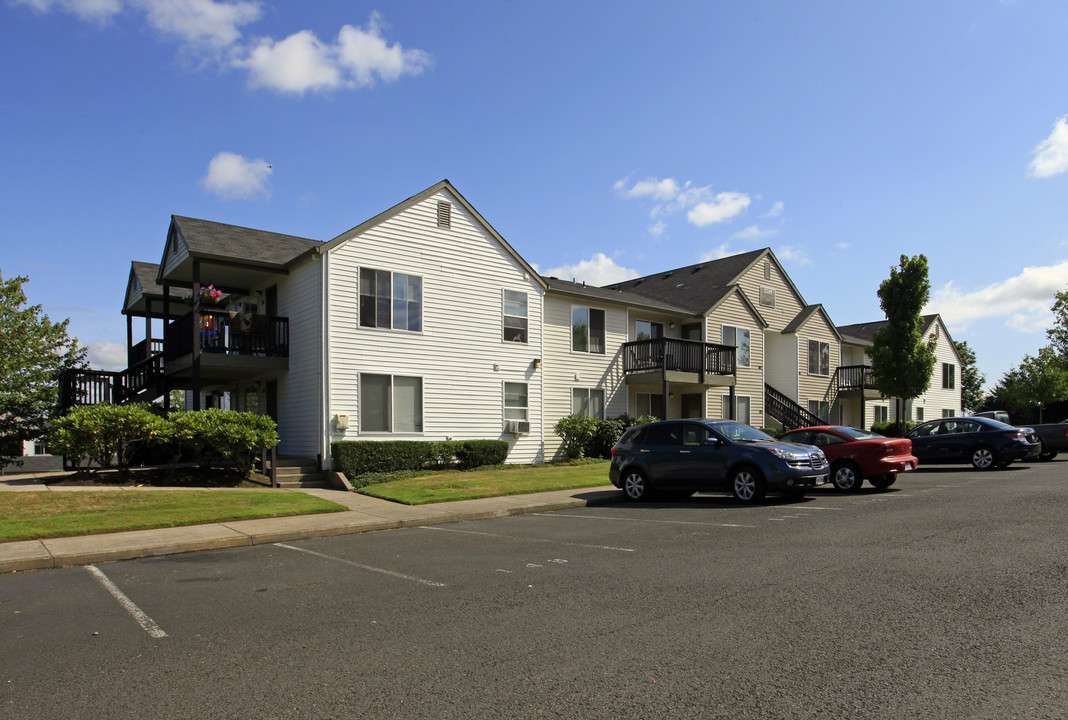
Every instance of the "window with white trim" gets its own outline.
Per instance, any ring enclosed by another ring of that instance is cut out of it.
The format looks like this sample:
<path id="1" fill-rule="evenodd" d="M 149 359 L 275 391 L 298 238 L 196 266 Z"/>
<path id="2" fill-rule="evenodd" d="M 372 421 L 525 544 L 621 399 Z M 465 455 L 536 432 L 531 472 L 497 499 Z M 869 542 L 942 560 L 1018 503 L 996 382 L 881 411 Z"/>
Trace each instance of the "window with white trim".
<path id="1" fill-rule="evenodd" d="M 663 402 L 663 394 L 636 393 L 636 402 L 635 413 L 637 417 L 650 416 L 664 419 Z"/>
<path id="2" fill-rule="evenodd" d="M 821 419 L 825 421 L 829 420 L 830 414 L 830 403 L 826 401 L 810 400 L 808 402 L 808 407 L 809 411 Z"/>
<path id="3" fill-rule="evenodd" d="M 503 292 L 503 340 L 507 342 L 519 342 L 524 343 L 528 342 L 528 297 L 526 293 L 507 290 Z"/>
<path id="4" fill-rule="evenodd" d="M 654 339 L 663 337 L 664 329 L 663 323 L 640 320 L 636 320 L 635 325 L 635 340 L 639 341 L 642 340 Z"/>
<path id="5" fill-rule="evenodd" d="M 916 421 L 920 422 L 924 422 L 924 407 L 915 407 L 915 417 Z"/>
<path id="6" fill-rule="evenodd" d="M 730 395 L 723 395 L 721 398 L 721 415 L 722 419 L 731 419 L 744 424 L 751 424 L 751 400 L 749 396 L 735 395 L 735 411 L 732 416 L 730 403 L 731 399 Z"/>
<path id="7" fill-rule="evenodd" d="M 521 421 L 528 420 L 528 385 L 524 383 L 504 382 L 504 418 L 507 420 L 517 420 Z"/>
<path id="8" fill-rule="evenodd" d="M 942 387 L 945 389 L 955 389 L 955 382 L 956 368 L 954 364 L 942 363 Z"/>
<path id="9" fill-rule="evenodd" d="M 808 373 L 814 375 L 829 376 L 830 372 L 830 343 L 814 340 L 808 340 Z"/>
<path id="10" fill-rule="evenodd" d="M 359 420 L 361 433 L 404 433 L 423 432 L 422 400 L 422 378 L 377 374 L 361 373 L 359 377 Z"/>
<path id="11" fill-rule="evenodd" d="M 953 409 L 942 409 L 942 417 L 944 418 L 953 417 L 957 415 L 956 411 Z"/>
<path id="12" fill-rule="evenodd" d="M 599 354 L 605 354 L 605 310 L 579 306 L 572 306 L 572 351 Z"/>
<path id="13" fill-rule="evenodd" d="M 572 403 L 571 414 L 590 417 L 603 420 L 605 407 L 603 389 L 587 388 L 572 388 Z"/>
<path id="14" fill-rule="evenodd" d="M 873 413 L 874 423 L 883 423 L 888 422 L 888 406 L 877 406 L 873 406 Z"/>
<path id="15" fill-rule="evenodd" d="M 736 366 L 744 368 L 750 367 L 751 359 L 751 333 L 748 328 L 744 328 L 724 325 L 722 328 L 722 344 L 736 347 Z"/>
<path id="16" fill-rule="evenodd" d="M 363 327 L 390 328 L 398 330 L 421 331 L 422 299 L 422 277 L 368 268 L 361 268 L 359 286 L 359 325 Z"/>
<path id="17" fill-rule="evenodd" d="M 775 289 L 771 287 L 759 287 L 759 304 L 766 307 L 773 308 L 775 307 L 775 297 L 776 299 Z"/>

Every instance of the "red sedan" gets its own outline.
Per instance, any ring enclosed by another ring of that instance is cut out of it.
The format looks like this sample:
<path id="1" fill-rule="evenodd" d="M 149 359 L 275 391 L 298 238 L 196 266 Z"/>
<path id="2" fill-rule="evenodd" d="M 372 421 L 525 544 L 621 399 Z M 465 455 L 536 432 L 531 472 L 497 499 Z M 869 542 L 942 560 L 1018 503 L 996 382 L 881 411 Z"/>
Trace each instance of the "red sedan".
<path id="1" fill-rule="evenodd" d="M 904 438 L 887 438 L 883 436 L 846 426 L 816 426 L 789 431 L 779 439 L 789 442 L 815 445 L 823 451 L 831 465 L 831 479 L 836 489 L 844 491 L 856 491 L 860 489 L 865 478 L 877 489 L 889 488 L 895 481 L 898 473 L 912 471 L 917 467 L 917 459 L 912 453 L 912 441 Z"/>

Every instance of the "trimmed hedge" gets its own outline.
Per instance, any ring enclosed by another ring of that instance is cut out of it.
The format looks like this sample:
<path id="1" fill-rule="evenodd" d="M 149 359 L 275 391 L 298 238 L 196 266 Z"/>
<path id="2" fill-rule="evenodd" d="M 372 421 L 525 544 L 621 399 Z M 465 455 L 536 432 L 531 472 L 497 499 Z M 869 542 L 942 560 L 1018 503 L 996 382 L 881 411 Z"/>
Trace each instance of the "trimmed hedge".
<path id="1" fill-rule="evenodd" d="M 504 463 L 509 449 L 508 441 L 500 440 L 470 440 L 466 441 L 339 441 L 331 444 L 332 465 L 334 469 L 345 474 L 350 480 L 364 474 L 451 468 L 469 469 L 486 465 L 498 465 Z"/>
<path id="2" fill-rule="evenodd" d="M 898 421 L 891 421 L 874 423 L 871 428 L 871 432 L 888 437 L 903 437 L 907 432 L 919 423 L 903 419 Z"/>

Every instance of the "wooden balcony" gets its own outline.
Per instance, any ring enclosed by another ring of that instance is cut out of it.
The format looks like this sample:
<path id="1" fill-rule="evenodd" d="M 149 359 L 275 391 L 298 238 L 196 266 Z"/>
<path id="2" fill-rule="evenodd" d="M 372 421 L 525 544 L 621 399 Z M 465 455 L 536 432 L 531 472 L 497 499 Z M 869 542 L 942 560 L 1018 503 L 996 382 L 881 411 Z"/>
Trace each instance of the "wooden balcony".
<path id="1" fill-rule="evenodd" d="M 164 354 L 166 375 L 179 383 L 175 386 L 182 387 L 181 378 L 193 376 L 194 353 L 199 361 L 199 372 L 204 382 L 271 378 L 288 369 L 289 343 L 289 326 L 287 317 L 250 316 L 210 310 L 203 311 L 197 316 L 189 314 L 175 320 L 165 330 Z"/>
<path id="2" fill-rule="evenodd" d="M 670 382 L 697 383 L 708 386 L 729 386 L 735 383 L 736 361 L 735 347 L 675 338 L 656 338 L 623 343 L 623 367 L 627 382 L 648 382 L 665 380 Z"/>
<path id="3" fill-rule="evenodd" d="M 842 366 L 838 367 L 835 374 L 834 383 L 837 394 L 846 397 L 854 396 L 869 399 L 879 399 L 881 395 L 872 381 L 871 367 L 862 365 L 855 365 L 851 366 Z"/>

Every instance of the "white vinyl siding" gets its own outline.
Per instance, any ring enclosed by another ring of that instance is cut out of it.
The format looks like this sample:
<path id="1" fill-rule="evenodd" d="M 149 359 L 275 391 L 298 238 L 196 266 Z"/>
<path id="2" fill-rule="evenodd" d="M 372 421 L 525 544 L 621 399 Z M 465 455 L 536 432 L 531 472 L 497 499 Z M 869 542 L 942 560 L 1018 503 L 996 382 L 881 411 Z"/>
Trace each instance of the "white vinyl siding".
<path id="1" fill-rule="evenodd" d="M 543 357 L 542 328 L 544 289 L 535 278 L 448 189 L 442 189 L 336 244 L 328 253 L 328 329 L 330 354 L 326 419 L 342 413 L 358 419 L 360 407 L 359 373 L 422 378 L 422 432 L 416 437 L 427 440 L 503 439 L 510 443 L 508 462 L 533 462 L 543 459 L 542 371 L 534 369 L 534 361 Z M 362 266 L 422 278 L 421 332 L 387 332 L 358 326 L 358 277 Z M 531 432 L 518 437 L 502 433 L 502 391 L 504 382 L 526 383 Z M 505 290 L 527 295 L 528 342 L 502 342 L 502 306 Z M 331 425 L 330 441 L 362 439 L 356 422 L 345 432 Z M 437 228 L 437 201 L 452 203 L 449 229 Z"/>
<path id="2" fill-rule="evenodd" d="M 310 259 L 295 267 L 277 283 L 277 311 L 279 316 L 288 318 L 289 332 L 288 372 L 283 373 L 278 380 L 278 414 L 279 452 L 285 455 L 310 458 L 329 451 L 321 445 L 320 431 L 325 421 L 322 416 L 320 399 L 324 345 L 322 337 L 321 296 L 321 259 Z M 261 382 L 260 393 L 265 392 Z"/>

